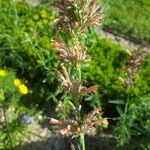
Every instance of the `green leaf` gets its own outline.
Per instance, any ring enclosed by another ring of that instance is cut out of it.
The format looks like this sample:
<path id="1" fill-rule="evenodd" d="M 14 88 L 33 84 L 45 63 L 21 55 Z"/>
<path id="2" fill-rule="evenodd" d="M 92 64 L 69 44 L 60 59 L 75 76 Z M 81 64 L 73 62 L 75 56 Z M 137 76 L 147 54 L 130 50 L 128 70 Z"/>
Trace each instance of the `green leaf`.
<path id="1" fill-rule="evenodd" d="M 124 105 L 125 103 L 125 101 L 120 99 L 115 99 L 117 100 L 113 100 L 109 101 L 109 103 L 114 104 Z"/>
<path id="2" fill-rule="evenodd" d="M 4 140 L 4 139 L 7 135 L 5 132 L 4 134 L 1 130 L 0 135 L 0 141 Z"/>
<path id="3" fill-rule="evenodd" d="M 123 112 L 120 107 L 117 106 L 116 108 L 119 114 L 123 114 Z"/>

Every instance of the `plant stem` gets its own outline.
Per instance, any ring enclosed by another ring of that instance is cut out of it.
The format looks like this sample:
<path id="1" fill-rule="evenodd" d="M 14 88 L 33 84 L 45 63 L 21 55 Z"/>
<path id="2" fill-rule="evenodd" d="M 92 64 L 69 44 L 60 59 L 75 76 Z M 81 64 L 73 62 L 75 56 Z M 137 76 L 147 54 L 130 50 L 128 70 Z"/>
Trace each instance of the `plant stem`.
<path id="1" fill-rule="evenodd" d="M 77 67 L 78 73 L 78 77 L 79 81 L 81 81 L 81 77 L 82 79 L 81 74 L 81 68 L 79 63 Z"/>
<path id="2" fill-rule="evenodd" d="M 81 133 L 79 138 L 80 148 L 81 150 L 85 150 L 85 144 L 84 133 Z"/>
<path id="3" fill-rule="evenodd" d="M 84 139 L 84 133 L 81 133 L 79 138 L 79 145 L 80 145 L 80 148 L 81 150 L 85 150 L 85 139 Z M 78 70 L 78 80 L 79 80 L 79 83 L 81 81 L 82 77 L 81 77 L 81 67 L 80 67 L 80 64 L 77 65 L 77 70 Z M 81 123 L 81 111 L 80 111 L 80 108 L 78 108 L 78 111 L 79 111 L 79 116 L 78 116 L 79 118 L 78 119 L 80 120 Z M 80 105 L 79 106 L 80 107 Z M 80 103 L 79 103 L 80 104 Z"/>
<path id="4" fill-rule="evenodd" d="M 125 105 L 124 112 L 124 120 L 125 122 L 126 113 L 127 115 L 128 108 L 130 97 L 130 95 L 128 93 L 127 101 Z M 133 86 L 129 86 L 129 89 L 128 89 L 132 95 L 133 90 Z"/>

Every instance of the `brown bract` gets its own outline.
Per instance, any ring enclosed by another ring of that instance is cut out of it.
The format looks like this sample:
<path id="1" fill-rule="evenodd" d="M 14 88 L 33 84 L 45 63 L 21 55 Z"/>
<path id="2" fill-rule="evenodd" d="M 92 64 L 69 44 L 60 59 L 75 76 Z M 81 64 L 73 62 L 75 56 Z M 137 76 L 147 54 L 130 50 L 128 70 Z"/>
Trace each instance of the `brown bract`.
<path id="1" fill-rule="evenodd" d="M 133 52 L 131 57 L 129 61 L 128 60 L 128 64 L 126 68 L 126 72 L 130 75 L 128 76 L 133 76 L 134 77 L 137 73 L 139 69 L 139 68 L 144 60 L 145 56 L 147 53 L 148 52 L 144 50 L 140 48 L 138 49 Z"/>
<path id="2" fill-rule="evenodd" d="M 76 99 L 80 99 L 84 96 L 91 93 L 95 93 L 97 91 L 97 87 L 96 85 L 89 87 L 88 88 L 82 85 L 82 83 L 84 82 L 73 79 L 70 79 L 70 78 L 67 71 L 65 67 L 63 65 L 62 70 L 59 70 L 55 69 L 55 72 L 57 76 L 58 76 L 62 87 L 70 94 L 72 98 Z"/>
<path id="3" fill-rule="evenodd" d="M 50 120 L 50 124 L 53 125 L 58 126 L 60 130 L 59 129 L 59 133 L 63 135 L 66 134 L 73 134 L 77 136 L 82 132 L 82 133 L 86 133 L 93 127 L 98 126 L 96 125 L 104 126 L 108 126 L 108 123 L 107 118 L 100 118 L 97 116 L 101 113 L 101 109 L 99 108 L 97 108 L 91 112 L 86 116 L 84 117 L 83 122 L 82 121 L 79 125 L 79 123 L 76 122 L 78 121 L 71 119 L 63 121 L 65 120 L 59 120 L 52 118 Z"/>
<path id="4" fill-rule="evenodd" d="M 63 65 L 62 70 L 59 70 L 55 69 L 55 73 L 59 78 L 61 83 L 61 87 L 62 85 L 65 89 L 69 90 L 72 85 L 72 82 L 65 67 Z"/>
<path id="5" fill-rule="evenodd" d="M 142 64 L 146 55 L 147 53 L 148 55 L 148 51 L 146 51 L 140 48 L 136 49 L 135 51 L 131 52 L 128 50 L 126 51 L 127 53 L 130 57 L 129 62 L 128 60 L 127 65 L 124 69 L 124 70 L 127 75 L 127 77 L 125 78 L 119 77 L 118 79 L 126 86 L 133 86 L 134 82 L 134 79 L 140 68 L 140 67 Z"/>
<path id="6" fill-rule="evenodd" d="M 57 30 L 62 30 L 68 33 L 73 31 L 78 33 L 79 34 L 81 33 L 88 27 L 96 25 L 99 25 L 100 20 L 102 19 L 101 15 L 103 11 L 102 11 L 101 7 L 97 7 L 97 0 L 92 0 L 88 2 L 87 1 L 83 1 L 65 0 L 61 0 L 59 2 L 55 2 L 53 5 L 53 6 L 59 9 L 58 14 L 56 18 L 57 18 L 57 22 L 55 28 Z"/>
<path id="7" fill-rule="evenodd" d="M 49 123 L 52 125 L 58 126 L 59 127 L 59 131 L 61 135 L 63 135 L 69 133 L 74 133 L 79 132 L 80 128 L 79 130 L 79 126 L 75 120 L 68 120 L 62 121 L 64 120 L 59 120 L 52 118 L 51 118 Z"/>
<path id="8" fill-rule="evenodd" d="M 52 45 L 53 46 L 55 51 L 58 52 L 59 52 L 60 59 L 64 62 L 74 64 L 72 65 L 76 65 L 87 60 L 89 60 L 89 58 L 87 54 L 87 49 L 86 47 L 82 47 L 80 43 L 78 41 L 72 49 L 69 49 L 64 43 L 64 42 L 59 39 L 55 39 L 51 41 Z"/>

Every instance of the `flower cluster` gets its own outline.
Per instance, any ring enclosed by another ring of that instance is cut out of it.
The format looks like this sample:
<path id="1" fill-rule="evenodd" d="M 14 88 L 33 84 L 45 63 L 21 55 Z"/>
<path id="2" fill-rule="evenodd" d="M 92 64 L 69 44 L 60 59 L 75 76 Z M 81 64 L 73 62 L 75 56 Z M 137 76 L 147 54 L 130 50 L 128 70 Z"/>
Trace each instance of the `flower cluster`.
<path id="1" fill-rule="evenodd" d="M 73 133 L 73 134 L 78 136 L 81 133 L 87 133 L 90 129 L 91 127 L 95 127 L 97 125 L 103 126 L 107 126 L 108 124 L 107 118 L 100 118 L 98 117 L 101 110 L 100 108 L 96 108 L 95 110 L 91 112 L 87 115 L 84 118 L 82 123 L 80 124 L 75 120 L 72 119 L 63 121 L 64 120 L 59 120 L 52 118 L 50 120 L 50 124 L 52 125 L 56 125 L 60 127 L 60 134 L 65 135 L 63 134 L 69 133 Z"/>
<path id="2" fill-rule="evenodd" d="M 14 85 L 19 89 L 20 93 L 24 95 L 28 93 L 28 88 L 18 79 L 14 79 L 13 82 Z M 5 70 L 1 69 L 0 70 L 0 77 L 4 77 L 8 74 L 7 73 Z"/>
<path id="3" fill-rule="evenodd" d="M 76 0 L 78 1 L 72 0 L 61 0 L 56 2 L 52 5 L 55 6 L 57 9 L 58 7 L 59 12 L 56 20 L 57 20 L 56 30 L 62 30 L 68 33 L 75 33 L 80 34 L 88 27 L 96 25 L 99 25 L 101 19 L 102 19 L 101 15 L 103 11 L 102 11 L 101 7 L 98 7 L 97 5 L 97 1 L 95 0 L 91 0 L 87 1 L 83 0 L 82 1 Z"/>
<path id="4" fill-rule="evenodd" d="M 81 69 L 81 65 L 86 62 L 90 58 L 87 53 L 87 48 L 81 42 L 82 35 L 84 30 L 88 27 L 95 26 L 93 25 L 98 25 L 102 17 L 101 18 L 102 9 L 97 6 L 97 0 L 80 1 L 68 0 L 61 0 L 56 2 L 52 5 L 58 8 L 57 22 L 55 27 L 56 31 L 60 30 L 71 36 L 70 37 L 70 44 L 66 43 L 62 39 L 56 38 L 51 41 L 53 47 L 55 51 L 59 53 L 59 57 L 61 62 L 61 69 L 55 69 L 55 72 L 60 81 L 61 85 L 70 98 L 70 102 L 72 106 L 72 114 L 68 113 L 63 104 L 58 101 L 58 110 L 65 115 L 65 119 L 59 120 L 52 118 L 50 120 L 50 125 L 56 125 L 60 127 L 60 133 L 62 134 L 71 133 L 75 135 L 79 135 L 86 133 L 88 129 L 97 125 L 108 126 L 107 118 L 101 118 L 101 110 L 102 109 L 98 108 L 94 110 L 86 116 L 84 117 L 81 116 L 81 102 L 84 96 L 97 91 L 97 87 L 98 86 L 94 85 L 90 87 L 87 87 L 83 84 L 87 81 L 82 80 Z"/>
<path id="5" fill-rule="evenodd" d="M 127 54 L 131 57 L 130 58 L 127 63 L 127 65 L 124 70 L 125 70 L 126 75 L 127 73 L 127 78 L 125 78 L 119 77 L 119 80 L 123 82 L 124 85 L 129 86 L 129 85 L 132 86 L 134 82 L 134 79 L 139 70 L 141 65 L 144 60 L 145 57 L 148 52 L 149 51 L 144 50 L 140 48 L 136 49 L 135 51 L 131 52 L 128 50 L 126 50 Z"/>
<path id="6" fill-rule="evenodd" d="M 65 63 L 69 63 L 73 65 L 76 65 L 85 61 L 89 59 L 88 55 L 87 54 L 87 48 L 82 46 L 81 46 L 80 42 L 77 42 L 73 48 L 71 49 L 68 48 L 64 43 L 64 42 L 59 39 L 54 39 L 56 40 L 52 40 L 52 44 L 55 49 L 56 52 L 59 52 L 60 56 L 60 60 Z"/>
<path id="7" fill-rule="evenodd" d="M 86 82 L 84 81 L 71 78 L 73 79 L 70 79 L 70 78 L 67 71 L 65 67 L 63 66 L 61 71 L 57 70 L 55 70 L 56 75 L 59 77 L 61 84 L 62 88 L 63 86 L 65 90 L 69 93 L 72 98 L 81 99 L 84 95 L 91 94 L 89 93 L 94 92 L 94 94 L 97 90 L 97 86 L 96 85 L 86 88 L 88 87 L 83 86 L 83 82 Z"/>
<path id="8" fill-rule="evenodd" d="M 28 93 L 28 88 L 18 79 L 14 79 L 14 81 L 13 82 L 16 87 L 18 87 L 18 88 L 20 92 L 20 93 L 24 95 Z"/>

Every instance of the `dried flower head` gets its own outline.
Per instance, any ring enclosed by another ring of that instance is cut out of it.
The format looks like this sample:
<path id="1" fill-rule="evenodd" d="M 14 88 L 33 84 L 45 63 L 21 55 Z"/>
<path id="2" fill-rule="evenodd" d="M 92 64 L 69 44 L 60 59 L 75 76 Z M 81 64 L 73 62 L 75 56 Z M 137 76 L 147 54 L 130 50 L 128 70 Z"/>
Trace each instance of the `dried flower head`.
<path id="1" fill-rule="evenodd" d="M 128 60 L 128 64 L 126 70 L 126 71 L 129 75 L 130 76 L 134 77 L 137 73 L 144 59 L 146 54 L 147 54 L 147 51 L 144 50 L 139 48 L 140 49 L 138 49 L 133 52 L 131 57 L 129 61 Z"/>
<path id="2" fill-rule="evenodd" d="M 75 45 L 74 48 L 70 49 L 64 44 L 64 42 L 59 39 L 54 39 L 56 40 L 52 40 L 52 44 L 54 48 L 55 51 L 58 52 L 59 52 L 60 60 L 61 60 L 66 63 L 70 63 L 74 65 L 78 65 L 77 64 L 88 60 L 89 58 L 87 54 L 87 49 L 86 47 L 82 47 L 80 43 L 78 41 Z"/>
<path id="3" fill-rule="evenodd" d="M 104 126 L 108 126 L 108 123 L 107 118 L 99 118 L 99 113 L 100 115 L 101 109 L 99 108 L 97 108 L 91 112 L 86 116 L 84 117 L 83 122 L 80 123 L 80 124 L 76 121 L 72 119 L 67 120 L 63 121 L 65 120 L 59 120 L 52 118 L 50 120 L 50 124 L 53 125 L 58 126 L 60 130 L 60 134 L 64 135 L 65 134 L 73 134 L 77 136 L 82 132 L 82 133 L 86 133 L 93 127 L 98 126 L 96 125 Z"/>
<path id="4" fill-rule="evenodd" d="M 65 0 L 64 0 L 60 0 L 59 2 L 56 2 L 52 5 L 57 8 L 58 8 L 59 12 L 57 17 L 57 21 L 56 28 L 57 30 L 61 30 L 60 29 L 68 33 L 68 32 L 72 32 L 72 31 L 80 33 L 84 31 L 87 27 L 95 25 L 99 25 L 100 20 L 102 19 L 101 15 L 103 11 L 102 10 L 101 8 L 97 6 L 97 2 L 96 0 L 92 0 L 88 2 L 84 1 Z"/>
<path id="5" fill-rule="evenodd" d="M 56 76 L 57 75 L 59 77 L 61 84 L 62 87 L 69 93 L 72 98 L 76 99 L 80 99 L 84 96 L 93 92 L 94 94 L 97 90 L 97 86 L 96 85 L 89 87 L 88 88 L 82 85 L 83 81 L 79 81 L 76 79 L 77 80 L 73 79 L 70 79 L 69 75 L 65 66 L 62 66 L 62 70 L 60 71 L 61 70 L 57 70 L 55 69 Z"/>
<path id="6" fill-rule="evenodd" d="M 82 1 L 68 0 L 59 0 L 52 5 L 58 9 L 58 13 L 56 18 L 56 22 L 55 31 L 61 30 L 70 36 L 70 43 L 65 45 L 65 42 L 59 39 L 52 40 L 52 44 L 55 51 L 59 53 L 59 57 L 63 67 L 59 70 L 55 68 L 55 72 L 59 79 L 62 87 L 67 93 L 70 98 L 69 101 L 71 104 L 71 109 L 72 113 L 68 112 L 65 108 L 62 102 L 57 102 L 58 104 L 57 110 L 61 112 L 65 116 L 63 120 L 59 120 L 52 118 L 50 120 L 50 124 L 53 125 L 59 126 L 61 135 L 70 133 L 77 136 L 82 134 L 81 133 L 85 134 L 91 127 L 95 127 L 97 125 L 106 126 L 108 125 L 107 118 L 101 118 L 101 110 L 99 107 L 84 117 L 81 116 L 81 101 L 84 96 L 97 91 L 97 87 L 96 85 L 89 87 L 84 86 L 81 74 L 81 64 L 86 61 L 89 60 L 89 56 L 87 54 L 87 48 L 81 44 L 81 40 L 83 31 L 88 27 L 99 25 L 99 23 L 102 18 L 101 16 L 102 10 L 101 8 L 97 6 L 97 0 Z"/>
<path id="7" fill-rule="evenodd" d="M 140 48 L 136 49 L 136 50 L 132 52 L 128 50 L 126 52 L 130 57 L 129 62 L 128 60 L 127 65 L 124 70 L 127 74 L 127 77 L 125 78 L 119 77 L 119 80 L 122 81 L 123 84 L 127 86 L 135 84 L 134 83 L 134 79 L 139 70 L 141 65 L 143 62 L 145 57 L 148 52 L 149 51 L 144 50 Z"/>
<path id="8" fill-rule="evenodd" d="M 69 90 L 72 85 L 72 83 L 68 73 L 65 66 L 64 67 L 63 65 L 62 70 L 59 70 L 55 69 L 55 73 L 59 78 L 61 83 L 61 87 L 62 86 L 67 90 Z"/>

